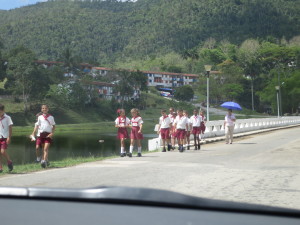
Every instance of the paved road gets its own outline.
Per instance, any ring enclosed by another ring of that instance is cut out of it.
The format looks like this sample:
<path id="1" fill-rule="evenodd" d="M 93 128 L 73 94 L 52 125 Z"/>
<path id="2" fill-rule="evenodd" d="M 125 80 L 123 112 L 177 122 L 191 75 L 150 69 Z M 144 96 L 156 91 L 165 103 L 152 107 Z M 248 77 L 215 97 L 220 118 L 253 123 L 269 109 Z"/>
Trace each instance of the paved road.
<path id="1" fill-rule="evenodd" d="M 217 199 L 247 202 L 295 208 L 300 209 L 300 127 L 296 127 L 238 139 L 231 145 L 227 145 L 222 142 L 211 144 L 203 145 L 201 151 L 188 151 L 184 153 L 174 152 L 145 154 L 142 158 L 118 158 L 91 163 L 82 164 L 74 167 L 61 169 L 52 169 L 25 175 L 8 175 L 0 178 L 0 186 L 35 186 L 58 187 L 92 187 L 105 185 L 146 187 L 170 190 L 187 194 Z"/>

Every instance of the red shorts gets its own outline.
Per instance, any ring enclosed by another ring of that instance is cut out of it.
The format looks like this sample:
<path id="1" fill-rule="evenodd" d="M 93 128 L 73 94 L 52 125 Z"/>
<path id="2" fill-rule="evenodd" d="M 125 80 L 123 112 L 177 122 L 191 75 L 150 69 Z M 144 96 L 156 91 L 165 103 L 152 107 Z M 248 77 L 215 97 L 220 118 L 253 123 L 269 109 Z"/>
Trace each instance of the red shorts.
<path id="1" fill-rule="evenodd" d="M 184 129 L 177 129 L 177 130 L 176 134 L 177 132 L 176 137 L 179 139 L 184 139 L 186 135 L 186 130 Z"/>
<path id="2" fill-rule="evenodd" d="M 127 128 L 123 127 L 119 127 L 121 128 L 118 128 L 117 138 L 120 139 L 125 139 L 129 138 L 129 137 L 128 133 Z"/>
<path id="3" fill-rule="evenodd" d="M 161 128 L 160 130 L 160 134 L 162 139 L 169 139 L 170 135 L 170 129 L 168 128 Z"/>
<path id="4" fill-rule="evenodd" d="M 47 136 L 51 133 L 45 132 L 41 133 L 40 132 L 40 137 L 37 138 L 36 145 L 39 145 L 40 146 L 46 143 L 52 144 L 50 143 L 52 143 L 52 139 L 48 137 Z"/>
<path id="5" fill-rule="evenodd" d="M 200 133 L 204 134 L 205 130 L 206 130 L 206 126 L 202 123 L 200 127 Z"/>
<path id="6" fill-rule="evenodd" d="M 136 126 L 134 127 L 132 127 L 130 135 L 130 139 L 139 140 L 143 139 L 143 135 L 142 133 L 138 133 L 138 132 L 140 129 L 140 127 Z"/>
<path id="7" fill-rule="evenodd" d="M 7 142 L 7 138 L 1 138 L 0 141 L 0 149 L 7 149 L 7 145 L 8 147 Z"/>
<path id="8" fill-rule="evenodd" d="M 193 127 L 192 132 L 193 135 L 199 135 L 201 131 L 201 127 Z"/>
<path id="9" fill-rule="evenodd" d="M 171 136 L 173 138 L 177 138 L 177 133 L 175 129 L 174 128 Z"/>

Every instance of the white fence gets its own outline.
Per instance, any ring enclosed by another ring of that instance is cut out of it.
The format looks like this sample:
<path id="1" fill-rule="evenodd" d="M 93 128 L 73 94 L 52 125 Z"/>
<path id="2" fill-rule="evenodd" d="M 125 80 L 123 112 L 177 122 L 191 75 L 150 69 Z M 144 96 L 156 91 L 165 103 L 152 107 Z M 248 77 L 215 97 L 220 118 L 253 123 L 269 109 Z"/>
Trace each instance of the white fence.
<path id="1" fill-rule="evenodd" d="M 243 119 L 239 119 L 235 122 L 235 126 L 234 133 L 240 133 L 258 130 L 270 128 L 282 127 L 292 125 L 300 124 L 300 116 L 292 116 L 292 117 L 270 118 L 265 118 Z M 209 138 L 214 137 L 226 135 L 225 134 L 224 120 L 219 120 L 217 121 L 210 121 L 206 123 L 206 130 L 204 136 L 204 138 Z M 153 138 L 155 139 L 150 139 L 148 142 L 148 148 L 150 152 L 159 148 L 161 144 L 161 139 L 159 138 Z"/>

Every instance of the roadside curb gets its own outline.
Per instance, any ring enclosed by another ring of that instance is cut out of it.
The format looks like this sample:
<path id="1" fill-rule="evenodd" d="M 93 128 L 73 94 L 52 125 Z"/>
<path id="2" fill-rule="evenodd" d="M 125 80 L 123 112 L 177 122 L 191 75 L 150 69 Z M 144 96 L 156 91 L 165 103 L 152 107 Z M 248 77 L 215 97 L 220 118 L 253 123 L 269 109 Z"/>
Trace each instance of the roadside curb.
<path id="1" fill-rule="evenodd" d="M 262 133 L 270 132 L 283 129 L 286 129 L 298 127 L 300 126 L 300 124 L 294 124 L 296 125 L 291 125 L 282 127 L 278 127 L 265 129 L 253 131 L 242 133 L 238 133 L 233 135 L 234 138 L 239 138 L 247 136 L 254 135 Z M 201 144 L 208 144 L 217 142 L 226 140 L 225 139 L 225 136 L 220 136 L 212 138 L 207 138 L 203 140 L 201 140 Z"/>

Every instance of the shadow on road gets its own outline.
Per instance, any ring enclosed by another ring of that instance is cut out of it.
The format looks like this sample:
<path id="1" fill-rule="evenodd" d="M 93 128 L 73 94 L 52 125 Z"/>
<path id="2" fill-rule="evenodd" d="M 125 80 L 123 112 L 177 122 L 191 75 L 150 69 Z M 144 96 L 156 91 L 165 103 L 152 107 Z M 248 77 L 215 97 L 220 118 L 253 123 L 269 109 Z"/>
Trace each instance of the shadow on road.
<path id="1" fill-rule="evenodd" d="M 258 144 L 256 143 L 233 143 L 236 144 L 248 144 L 246 145 L 254 144 Z"/>

